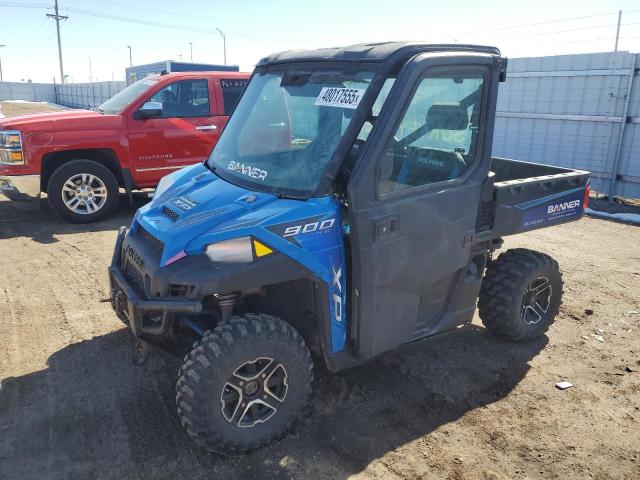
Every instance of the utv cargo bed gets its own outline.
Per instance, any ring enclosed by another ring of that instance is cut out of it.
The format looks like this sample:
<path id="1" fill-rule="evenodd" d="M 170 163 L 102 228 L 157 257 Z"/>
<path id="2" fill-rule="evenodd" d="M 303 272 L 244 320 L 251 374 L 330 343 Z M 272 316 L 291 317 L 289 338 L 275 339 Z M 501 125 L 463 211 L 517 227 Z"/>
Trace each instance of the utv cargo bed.
<path id="1" fill-rule="evenodd" d="M 478 230 L 482 239 L 501 237 L 552 225 L 560 224 L 580 218 L 588 201 L 589 189 L 589 172 L 497 157 L 493 157 L 491 170 L 484 188 L 478 219 Z"/>

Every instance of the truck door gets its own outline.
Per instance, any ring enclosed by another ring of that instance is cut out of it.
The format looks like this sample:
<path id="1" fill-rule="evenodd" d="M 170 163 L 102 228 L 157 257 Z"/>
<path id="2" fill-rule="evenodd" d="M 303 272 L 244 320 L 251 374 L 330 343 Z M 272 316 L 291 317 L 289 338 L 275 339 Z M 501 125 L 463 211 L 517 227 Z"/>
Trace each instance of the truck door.
<path id="1" fill-rule="evenodd" d="M 210 82 L 208 79 L 186 79 L 173 82 L 163 88 L 144 101 L 153 101 L 163 103 L 163 116 L 147 119 L 131 119 L 129 123 L 129 140 L 135 171 L 136 183 L 141 186 L 154 186 L 162 176 L 184 166 L 201 162 L 208 156 L 219 137 L 221 129 L 216 115 Z"/>
<path id="2" fill-rule="evenodd" d="M 362 156 L 358 161 L 348 186 L 352 258 L 352 332 L 361 357 L 368 357 L 421 337 L 449 329 L 471 320 L 484 267 L 485 253 L 475 254 L 471 249 L 482 183 L 489 171 L 491 138 L 497 88 L 492 57 L 472 55 L 447 56 L 422 54 L 409 61 L 399 76 L 370 135 Z"/>
<path id="3" fill-rule="evenodd" d="M 239 100 L 242 93 L 248 82 L 248 79 L 234 78 L 222 78 L 213 80 L 216 90 L 219 94 L 217 97 L 217 106 L 220 113 L 218 117 L 221 129 L 223 129 Z"/>

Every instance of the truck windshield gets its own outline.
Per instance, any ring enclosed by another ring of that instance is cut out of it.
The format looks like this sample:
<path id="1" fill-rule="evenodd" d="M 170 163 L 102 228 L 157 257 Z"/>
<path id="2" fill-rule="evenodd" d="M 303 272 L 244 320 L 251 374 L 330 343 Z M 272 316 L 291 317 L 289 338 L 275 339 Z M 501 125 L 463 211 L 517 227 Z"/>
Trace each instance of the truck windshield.
<path id="1" fill-rule="evenodd" d="M 105 114 L 118 114 L 133 101 L 143 92 L 159 81 L 154 77 L 147 77 L 136 82 L 127 87 L 105 102 L 98 107 L 98 111 Z"/>
<path id="2" fill-rule="evenodd" d="M 372 72 L 312 71 L 289 71 L 285 70 L 254 75 L 207 163 L 209 167 L 229 182 L 241 184 L 251 189 L 275 192 L 286 196 L 288 191 L 294 196 L 308 196 L 315 192 L 330 161 L 373 77 Z"/>

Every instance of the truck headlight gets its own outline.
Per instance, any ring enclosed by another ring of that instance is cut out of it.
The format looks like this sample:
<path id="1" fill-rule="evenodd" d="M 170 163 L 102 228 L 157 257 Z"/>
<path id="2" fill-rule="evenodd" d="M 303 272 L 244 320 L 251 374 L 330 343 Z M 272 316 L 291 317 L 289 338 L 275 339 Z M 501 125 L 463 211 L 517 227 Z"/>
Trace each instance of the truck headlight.
<path id="1" fill-rule="evenodd" d="M 230 263 L 245 263 L 254 261 L 254 259 L 264 257 L 274 253 L 274 250 L 263 243 L 249 236 L 244 236 L 210 244 L 206 248 L 205 253 L 213 262 Z"/>
<path id="2" fill-rule="evenodd" d="M 0 130 L 0 164 L 9 165 L 24 165 L 24 158 L 22 146 L 22 141 L 20 132 L 15 130 Z"/>

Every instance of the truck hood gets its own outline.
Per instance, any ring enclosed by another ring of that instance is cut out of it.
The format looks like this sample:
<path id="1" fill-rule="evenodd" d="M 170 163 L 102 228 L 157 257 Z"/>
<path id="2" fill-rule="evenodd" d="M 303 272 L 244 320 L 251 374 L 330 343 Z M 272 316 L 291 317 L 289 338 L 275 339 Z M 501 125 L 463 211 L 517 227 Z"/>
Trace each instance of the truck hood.
<path id="1" fill-rule="evenodd" d="M 139 209 L 132 224 L 134 230 L 140 225 L 164 244 L 161 265 L 165 265 L 185 254 L 201 254 L 208 244 L 240 236 L 253 235 L 263 227 L 295 219 L 308 203 L 300 200 L 283 199 L 271 194 L 248 190 L 225 181 L 210 171 L 202 163 L 174 172 L 161 181 L 171 185 L 163 189 L 159 186 L 161 191 L 152 202 Z"/>
<path id="2" fill-rule="evenodd" d="M 93 128 L 97 125 L 102 125 L 112 123 L 116 117 L 119 120 L 120 116 L 110 115 L 103 115 L 97 112 L 86 110 L 63 110 L 59 111 L 33 114 L 22 115 L 0 119 L 0 128 L 7 128 L 20 130 L 24 133 L 35 131 L 50 131 L 82 128 L 81 129 Z"/>

